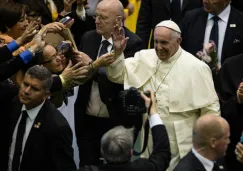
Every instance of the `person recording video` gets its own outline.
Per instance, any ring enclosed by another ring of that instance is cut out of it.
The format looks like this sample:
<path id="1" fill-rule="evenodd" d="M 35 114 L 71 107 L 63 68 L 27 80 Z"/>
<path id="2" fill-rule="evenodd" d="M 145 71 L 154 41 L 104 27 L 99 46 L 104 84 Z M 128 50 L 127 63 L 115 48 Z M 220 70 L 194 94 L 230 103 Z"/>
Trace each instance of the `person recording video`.
<path id="1" fill-rule="evenodd" d="M 127 129 L 122 126 L 117 126 L 107 132 L 102 136 L 101 143 L 101 153 L 106 163 L 98 167 L 100 171 L 114 171 L 112 170 L 121 171 L 132 171 L 136 170 L 145 171 L 165 171 L 169 165 L 171 157 L 169 141 L 167 132 L 165 127 L 157 111 L 156 104 L 155 96 L 153 92 L 150 92 L 151 96 L 150 98 L 146 96 L 142 91 L 140 96 L 144 99 L 146 108 L 149 110 L 149 124 L 152 132 L 153 142 L 153 151 L 149 158 L 140 158 L 132 162 L 130 160 L 133 153 L 133 142 L 134 138 L 133 133 L 133 129 Z M 85 169 L 80 167 L 79 171 L 83 171 Z M 92 171 L 92 167 L 97 167 L 95 166 L 88 166 Z"/>

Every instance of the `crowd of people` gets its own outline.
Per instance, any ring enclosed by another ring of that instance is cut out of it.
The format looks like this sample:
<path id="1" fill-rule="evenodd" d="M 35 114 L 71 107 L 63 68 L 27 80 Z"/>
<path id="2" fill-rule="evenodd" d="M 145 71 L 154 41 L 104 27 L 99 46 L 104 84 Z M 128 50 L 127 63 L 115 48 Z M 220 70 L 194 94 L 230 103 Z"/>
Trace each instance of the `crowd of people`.
<path id="1" fill-rule="evenodd" d="M 3 136 L 1 150 L 1 170 L 12 171 L 50 170 L 55 171 L 125 171 L 145 170 L 150 171 L 198 171 L 243 171 L 243 165 L 243 105 L 243 31 L 243 4 L 236 0 L 142 0 L 137 20 L 136 32 L 130 31 L 125 25 L 125 20 L 134 10 L 131 2 L 127 0 L 1 0 L 0 5 L 0 101 L 3 124 L 0 129 Z M 147 113 L 139 112 L 145 106 Z M 123 9 L 129 9 L 127 15 Z"/>

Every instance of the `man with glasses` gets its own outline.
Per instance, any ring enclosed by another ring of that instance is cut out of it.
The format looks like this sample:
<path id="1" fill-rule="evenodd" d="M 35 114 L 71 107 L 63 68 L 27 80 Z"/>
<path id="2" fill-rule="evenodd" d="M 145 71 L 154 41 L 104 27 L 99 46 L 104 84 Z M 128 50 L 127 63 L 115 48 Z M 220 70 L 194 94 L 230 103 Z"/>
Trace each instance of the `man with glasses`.
<path id="1" fill-rule="evenodd" d="M 123 90 L 123 85 L 116 84 L 109 81 L 106 75 L 105 69 L 101 67 L 89 81 L 79 87 L 79 91 L 75 106 L 75 128 L 80 154 L 80 166 L 91 164 L 101 164 L 102 162 L 99 158 L 101 157 L 100 150 L 100 140 L 103 134 L 117 124 L 114 116 L 120 112 L 118 105 L 118 95 L 121 90 Z M 96 27 L 96 30 L 89 31 L 84 34 L 81 40 L 80 49 L 81 52 L 77 52 L 74 54 L 82 59 L 83 63 L 87 65 L 94 60 L 105 53 L 113 51 L 113 42 L 111 36 L 112 33 L 116 24 L 122 26 L 124 21 L 124 8 L 119 0 L 102 0 L 97 6 L 95 15 L 94 15 Z M 142 42 L 140 38 L 126 28 L 124 28 L 126 36 L 130 38 L 125 49 L 125 57 L 130 57 L 136 52 L 142 49 Z"/>

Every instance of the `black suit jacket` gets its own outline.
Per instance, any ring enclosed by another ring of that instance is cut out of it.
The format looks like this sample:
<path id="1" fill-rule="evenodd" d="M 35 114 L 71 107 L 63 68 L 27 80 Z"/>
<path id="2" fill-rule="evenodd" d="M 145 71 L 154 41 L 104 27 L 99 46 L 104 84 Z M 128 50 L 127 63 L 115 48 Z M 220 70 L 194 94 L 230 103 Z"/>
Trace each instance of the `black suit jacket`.
<path id="1" fill-rule="evenodd" d="M 193 54 L 194 56 L 199 51 L 203 49 L 205 31 L 206 29 L 206 25 L 208 17 L 208 13 L 203 10 L 205 9 L 201 8 L 199 9 L 195 9 L 187 12 L 180 24 L 180 26 L 182 33 L 182 43 L 181 45 L 183 49 Z M 228 23 L 225 34 L 222 50 L 221 63 L 223 63 L 225 59 L 234 56 L 238 54 L 243 53 L 243 31 L 242 33 L 243 27 L 243 14 L 239 11 L 232 7 L 231 8 Z M 236 27 L 232 27 L 231 24 L 235 24 Z"/>
<path id="2" fill-rule="evenodd" d="M 80 120 L 81 122 L 82 120 L 82 116 L 86 113 L 86 109 L 88 105 L 89 99 L 90 99 L 91 87 L 93 80 L 92 78 L 91 80 L 80 86 L 79 85 L 79 90 L 77 99 L 75 105 L 75 124 L 77 135 L 79 131 Z M 87 54 L 92 60 L 96 60 L 98 53 L 99 47 L 102 39 L 101 35 L 97 34 L 96 30 L 92 30 L 85 33 L 82 38 L 80 47 L 80 51 L 81 51 Z M 117 106 L 117 98 L 120 91 L 123 90 L 123 85 L 113 83 L 107 79 L 106 83 L 107 83 L 106 87 L 108 90 L 106 96 L 102 98 L 106 99 L 104 103 L 107 105 L 110 118 L 120 112 L 119 108 Z M 140 38 L 135 34 L 128 30 L 129 29 L 124 28 L 126 37 L 129 37 L 126 48 L 124 51 L 125 57 L 130 57 L 134 56 L 135 52 L 141 50 L 142 46 L 142 42 Z"/>
<path id="3" fill-rule="evenodd" d="M 173 171 L 206 171 L 205 167 L 203 165 L 200 161 L 194 154 L 194 152 L 193 154 L 191 150 L 189 153 L 180 160 L 178 164 L 174 169 Z M 219 164 L 217 165 L 222 165 L 222 161 L 221 159 L 215 163 Z M 225 168 L 221 170 L 221 171 L 225 171 Z"/>
<path id="4" fill-rule="evenodd" d="M 243 54 L 241 54 L 230 58 L 226 60 L 225 61 L 220 70 L 218 75 L 219 79 L 220 86 L 218 90 L 218 94 L 220 98 L 221 104 L 221 116 L 225 118 L 228 122 L 230 126 L 230 141 L 231 141 L 228 147 L 226 155 L 226 160 L 225 160 L 228 166 L 228 168 L 234 167 L 236 171 L 240 171 L 243 170 L 243 164 L 241 164 L 236 160 L 235 149 L 236 144 L 240 141 L 241 133 L 242 135 L 243 126 L 242 122 L 243 118 L 243 104 L 238 104 L 237 99 L 236 91 L 238 90 L 238 87 L 242 81 L 243 77 Z"/>
<path id="5" fill-rule="evenodd" d="M 20 167 L 20 171 L 33 171 L 31 170 L 40 171 L 46 170 L 59 171 L 68 171 L 66 170 L 74 171 L 76 170 L 76 166 L 73 159 L 72 136 L 72 132 L 70 127 L 67 121 L 61 113 L 47 100 L 43 105 L 38 114 L 34 122 L 27 139 L 24 150 Z M 18 101 L 12 104 L 14 105 L 11 115 L 10 137 L 9 136 L 10 140 L 19 117 L 21 113 L 22 104 Z M 34 125 L 40 122 L 40 127 L 36 128 Z"/>
<path id="6" fill-rule="evenodd" d="M 101 165 L 99 168 L 100 171 L 164 171 L 168 168 L 171 157 L 169 142 L 168 135 L 164 125 L 157 125 L 152 128 L 153 146 L 153 151 L 149 158 L 148 159 L 144 158 L 140 158 L 132 162 L 131 162 L 124 164 L 120 164 L 116 165 L 108 164 Z M 83 171 L 83 168 L 81 168 L 80 171 Z"/>
<path id="7" fill-rule="evenodd" d="M 231 4 L 234 8 L 238 9 L 238 10 L 243 12 L 243 1 L 235 0 L 231 0 Z"/>
<path id="8" fill-rule="evenodd" d="M 169 20 L 171 15 L 170 12 L 170 0 L 142 0 L 140 9 L 138 17 L 137 24 L 136 33 L 140 36 L 143 41 L 143 48 L 147 48 L 148 46 L 151 30 L 155 28 L 156 25 L 160 22 L 164 20 Z M 186 11 L 196 8 L 198 8 L 202 7 L 202 0 L 183 0 L 182 11 L 183 15 L 184 15 Z M 153 47 L 153 35 L 152 33 L 152 38 L 150 44 L 151 47 Z"/>

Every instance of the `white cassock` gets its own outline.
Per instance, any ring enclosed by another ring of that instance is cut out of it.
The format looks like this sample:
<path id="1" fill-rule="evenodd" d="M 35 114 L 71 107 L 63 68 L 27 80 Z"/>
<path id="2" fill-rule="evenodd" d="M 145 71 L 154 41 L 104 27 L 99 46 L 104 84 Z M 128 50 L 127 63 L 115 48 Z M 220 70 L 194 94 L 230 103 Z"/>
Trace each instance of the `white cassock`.
<path id="1" fill-rule="evenodd" d="M 123 54 L 118 57 L 110 66 L 106 67 L 107 76 L 112 81 L 118 83 L 124 83 L 124 89 L 127 89 L 132 86 L 137 88 L 142 91 L 151 90 L 156 93 L 157 107 L 158 112 L 166 127 L 169 137 L 172 157 L 168 171 L 172 171 L 174 167 L 178 164 L 179 160 L 187 154 L 191 150 L 192 144 L 192 131 L 193 125 L 197 118 L 201 115 L 209 113 L 220 114 L 219 100 L 215 91 L 210 68 L 203 62 L 199 60 L 194 56 L 179 47 L 178 51 L 170 58 L 165 61 L 159 59 L 154 49 L 144 50 L 137 52 L 134 57 L 125 59 Z M 152 139 L 150 136 L 147 150 L 140 157 L 148 157 L 152 151 Z M 143 132 L 137 142 L 137 146 L 141 146 L 143 142 Z"/>
<path id="2" fill-rule="evenodd" d="M 74 106 L 78 93 L 79 86 L 75 87 L 74 88 L 74 95 L 68 97 L 68 101 L 67 105 L 63 102 L 62 106 L 57 109 L 61 112 L 68 122 L 72 130 L 73 136 L 73 141 L 72 145 L 74 150 L 74 160 L 77 167 L 78 169 L 79 167 L 79 152 L 77 144 L 75 129 L 74 114 Z"/>

